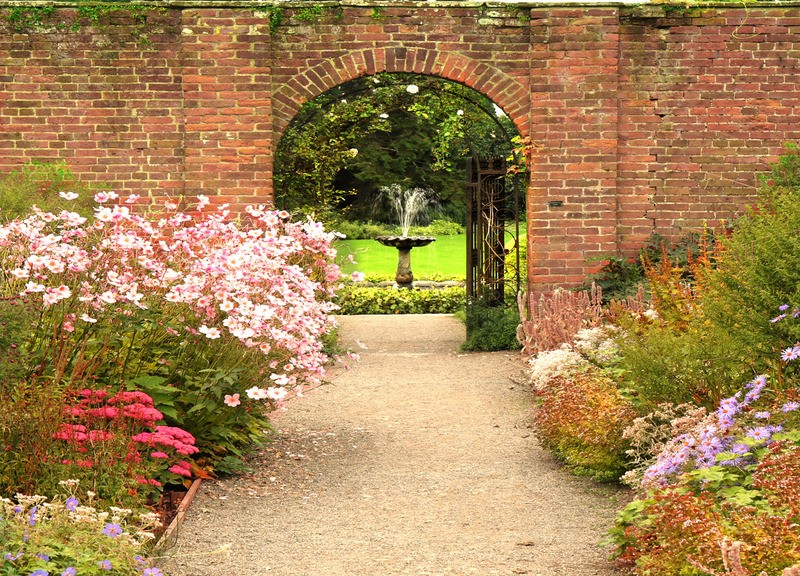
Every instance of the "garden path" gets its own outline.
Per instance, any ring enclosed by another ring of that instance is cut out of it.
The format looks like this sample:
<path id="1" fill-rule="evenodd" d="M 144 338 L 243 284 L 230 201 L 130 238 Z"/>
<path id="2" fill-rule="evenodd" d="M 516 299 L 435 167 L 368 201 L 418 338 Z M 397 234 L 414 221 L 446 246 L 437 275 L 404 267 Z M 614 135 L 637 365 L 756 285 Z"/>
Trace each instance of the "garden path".
<path id="1" fill-rule="evenodd" d="M 342 317 L 342 343 L 358 351 L 357 340 L 367 345 L 353 369 L 336 374 L 331 383 L 292 403 L 275 421 L 281 436 L 260 455 L 254 473 L 234 479 L 204 483 L 166 560 L 159 563 L 170 576 L 316 576 L 467 575 L 612 576 L 615 572 L 596 543 L 609 525 L 622 493 L 569 475 L 541 448 L 528 427 L 532 396 L 523 379 L 523 365 L 517 353 L 459 353 L 464 336 L 463 324 L 448 315 Z"/>

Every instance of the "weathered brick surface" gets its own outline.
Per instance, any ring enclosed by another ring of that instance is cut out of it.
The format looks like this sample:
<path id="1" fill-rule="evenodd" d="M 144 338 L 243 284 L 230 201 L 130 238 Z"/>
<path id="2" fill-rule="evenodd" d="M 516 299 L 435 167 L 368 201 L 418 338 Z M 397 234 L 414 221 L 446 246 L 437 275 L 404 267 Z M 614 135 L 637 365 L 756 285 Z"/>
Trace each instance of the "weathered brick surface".
<path id="1" fill-rule="evenodd" d="M 379 10 L 366 6 L 328 7 L 316 22 L 303 21 L 298 6 L 285 8 L 284 23 L 271 33 L 268 12 L 250 8 L 174 7 L 148 13 L 143 37 L 123 15 L 74 31 L 47 28 L 14 32 L 0 16 L 0 171 L 34 160 L 65 160 L 82 179 L 106 184 L 119 191 L 153 195 L 208 194 L 217 203 L 269 202 L 272 195 L 272 155 L 281 134 L 304 102 L 349 79 L 382 71 L 432 74 L 466 84 L 492 98 L 535 145 L 528 198 L 531 279 L 542 284 L 578 282 L 590 268 L 586 258 L 611 253 L 630 254 L 653 231 L 672 236 L 733 217 L 753 195 L 756 174 L 780 153 L 784 141 L 800 141 L 800 7 L 669 9 L 657 8 L 507 6 L 489 7 L 387 3 Z M 56 18 L 69 19 L 75 13 L 62 8 Z"/>

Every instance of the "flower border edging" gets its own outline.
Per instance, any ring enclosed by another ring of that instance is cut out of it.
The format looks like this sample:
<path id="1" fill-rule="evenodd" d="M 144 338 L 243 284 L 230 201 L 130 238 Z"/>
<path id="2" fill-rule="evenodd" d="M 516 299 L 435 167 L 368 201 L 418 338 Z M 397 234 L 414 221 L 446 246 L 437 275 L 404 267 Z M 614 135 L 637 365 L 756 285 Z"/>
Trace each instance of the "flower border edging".
<path id="1" fill-rule="evenodd" d="M 182 524 L 187 510 L 198 491 L 202 482 L 202 478 L 197 478 L 192 483 L 185 495 L 178 506 L 177 511 L 175 516 L 157 542 L 154 547 L 154 551 L 162 550 L 174 544 L 177 537 L 177 532 Z"/>

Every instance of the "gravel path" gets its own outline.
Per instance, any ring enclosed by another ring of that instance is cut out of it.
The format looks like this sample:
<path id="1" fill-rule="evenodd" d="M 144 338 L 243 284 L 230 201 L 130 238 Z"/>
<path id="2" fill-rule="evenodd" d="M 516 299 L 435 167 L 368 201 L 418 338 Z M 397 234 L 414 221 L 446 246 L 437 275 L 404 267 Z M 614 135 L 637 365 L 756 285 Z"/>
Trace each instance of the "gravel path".
<path id="1" fill-rule="evenodd" d="M 611 576 L 615 574 L 598 542 L 625 494 L 568 475 L 540 448 L 529 427 L 531 395 L 523 381 L 523 366 L 517 353 L 458 353 L 464 334 L 463 324 L 448 316 L 403 316 L 341 317 L 342 343 L 357 351 L 356 339 L 368 346 L 353 369 L 336 374 L 331 385 L 317 389 L 293 404 L 275 421 L 281 436 L 260 455 L 255 473 L 230 480 L 204 483 L 190 510 L 168 561 L 160 563 L 169 576 L 309 576 L 470 575 Z"/>

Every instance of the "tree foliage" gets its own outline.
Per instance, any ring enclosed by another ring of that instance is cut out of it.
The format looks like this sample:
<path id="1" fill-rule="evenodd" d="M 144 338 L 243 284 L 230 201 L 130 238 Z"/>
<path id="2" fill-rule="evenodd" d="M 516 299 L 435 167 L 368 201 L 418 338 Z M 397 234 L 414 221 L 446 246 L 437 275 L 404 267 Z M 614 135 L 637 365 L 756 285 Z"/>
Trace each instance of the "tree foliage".
<path id="1" fill-rule="evenodd" d="M 394 184 L 410 187 L 432 188 L 446 204 L 463 205 L 463 159 L 471 154 L 508 156 L 512 151 L 511 138 L 517 134 L 513 124 L 490 100 L 468 87 L 433 76 L 383 73 L 353 80 L 326 92 L 304 106 L 288 128 L 279 145 L 275 165 L 276 200 L 280 208 L 322 214 L 331 210 L 350 210 L 355 217 L 380 219 L 384 215 L 373 212 L 372 199 L 379 187 Z"/>

